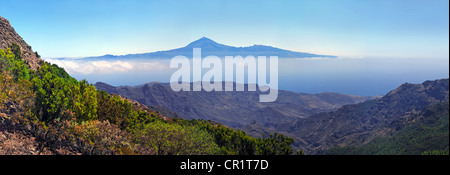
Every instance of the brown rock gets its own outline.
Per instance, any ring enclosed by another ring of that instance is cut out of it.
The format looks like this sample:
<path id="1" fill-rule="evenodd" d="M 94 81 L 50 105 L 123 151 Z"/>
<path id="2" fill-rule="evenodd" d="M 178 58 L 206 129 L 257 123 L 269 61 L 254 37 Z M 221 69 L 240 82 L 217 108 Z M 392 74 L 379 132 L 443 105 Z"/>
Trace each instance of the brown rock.
<path id="1" fill-rule="evenodd" d="M 39 67 L 39 62 L 40 60 L 33 51 L 31 47 L 24 41 L 22 37 L 18 35 L 8 20 L 0 16 L 0 49 L 6 49 L 10 45 L 13 43 L 17 43 L 20 47 L 22 52 L 22 56 L 23 58 L 30 67 L 34 70 L 35 70 Z"/>

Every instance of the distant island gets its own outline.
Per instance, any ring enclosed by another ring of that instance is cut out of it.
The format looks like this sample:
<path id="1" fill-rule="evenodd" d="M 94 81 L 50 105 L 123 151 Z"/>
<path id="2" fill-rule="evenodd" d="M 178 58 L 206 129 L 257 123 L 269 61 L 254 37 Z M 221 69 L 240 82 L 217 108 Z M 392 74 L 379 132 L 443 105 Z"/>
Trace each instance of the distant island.
<path id="1" fill-rule="evenodd" d="M 337 58 L 337 56 L 325 55 L 311 54 L 313 53 L 297 52 L 291 51 L 264 45 L 255 45 L 247 47 L 237 47 L 229 46 L 222 44 L 216 42 L 206 37 L 203 37 L 199 39 L 190 43 L 184 47 L 165 51 L 161 51 L 146 53 L 135 54 L 119 55 L 111 55 L 109 54 L 101 56 L 93 57 L 86 57 L 81 59 L 98 60 L 108 60 L 115 59 L 119 60 L 124 59 L 170 59 L 176 56 L 181 55 L 191 58 L 193 53 L 193 48 L 201 48 L 202 53 L 202 57 L 212 55 L 220 57 L 229 56 L 235 56 L 239 55 L 244 57 L 249 56 L 277 56 L 280 58 L 307 58 L 318 57 Z M 64 59 L 63 57 L 58 59 Z"/>

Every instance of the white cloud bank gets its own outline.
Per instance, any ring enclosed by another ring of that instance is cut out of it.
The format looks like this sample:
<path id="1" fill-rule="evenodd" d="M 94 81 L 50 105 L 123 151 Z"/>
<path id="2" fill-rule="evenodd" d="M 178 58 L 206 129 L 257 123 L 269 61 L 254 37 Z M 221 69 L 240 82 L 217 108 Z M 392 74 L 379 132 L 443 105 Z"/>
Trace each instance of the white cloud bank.
<path id="1" fill-rule="evenodd" d="M 49 58 L 44 60 L 57 65 L 64 68 L 69 74 L 102 74 L 122 72 L 137 71 L 152 71 L 165 70 L 169 69 L 169 66 L 159 61 L 110 61 L 103 60 L 97 61 L 93 61 L 70 59 L 53 59 Z"/>

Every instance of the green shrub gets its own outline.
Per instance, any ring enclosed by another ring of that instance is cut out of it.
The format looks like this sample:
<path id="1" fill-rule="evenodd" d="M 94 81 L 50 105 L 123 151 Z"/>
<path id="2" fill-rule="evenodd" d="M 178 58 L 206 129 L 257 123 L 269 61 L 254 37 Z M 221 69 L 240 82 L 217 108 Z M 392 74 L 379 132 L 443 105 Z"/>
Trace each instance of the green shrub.
<path id="1" fill-rule="evenodd" d="M 135 137 L 137 142 L 148 147 L 156 152 L 157 155 L 197 155 L 214 154 L 218 153 L 219 148 L 214 142 L 213 137 L 207 132 L 197 127 L 189 127 L 183 126 L 173 123 L 168 123 L 160 121 L 157 121 L 144 125 L 143 129 L 136 133 Z"/>

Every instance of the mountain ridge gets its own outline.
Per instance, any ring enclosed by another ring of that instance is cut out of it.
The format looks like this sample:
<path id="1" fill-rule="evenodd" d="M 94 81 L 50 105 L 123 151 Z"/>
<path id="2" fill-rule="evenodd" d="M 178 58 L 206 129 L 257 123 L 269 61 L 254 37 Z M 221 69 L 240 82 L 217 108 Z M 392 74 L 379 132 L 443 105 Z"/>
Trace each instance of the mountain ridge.
<path id="1" fill-rule="evenodd" d="M 219 100 L 205 102 L 209 107 L 202 106 L 198 109 L 189 107 L 199 105 L 192 101 L 189 94 L 182 94 L 176 98 L 189 105 L 176 107 L 172 106 L 167 106 L 160 100 L 167 100 L 172 101 L 174 98 L 166 84 L 154 82 L 135 87 L 125 86 L 114 87 L 103 83 L 97 83 L 95 87 L 104 86 L 98 89 L 112 88 L 108 90 L 132 98 L 138 97 L 142 100 L 134 99 L 144 104 L 160 104 L 156 106 L 174 112 L 181 117 L 187 112 L 191 116 L 200 113 L 208 113 L 200 108 L 216 110 L 209 113 L 213 116 L 221 115 L 217 112 L 223 105 L 223 101 L 230 101 L 234 104 L 250 110 L 244 111 L 233 108 L 226 114 L 230 117 L 229 121 L 219 120 L 223 123 L 235 128 L 239 128 L 256 137 L 276 132 L 295 139 L 294 147 L 303 151 L 308 154 L 326 154 L 328 149 L 339 147 L 349 148 L 372 143 L 375 139 L 389 137 L 403 130 L 411 125 L 411 121 L 422 120 L 419 114 L 426 113 L 428 107 L 441 103 L 448 104 L 449 94 L 449 79 L 448 79 L 428 80 L 420 84 L 405 83 L 401 85 L 380 97 L 361 102 L 347 104 L 323 111 L 318 110 L 314 111 L 309 110 L 309 115 L 296 118 L 288 114 L 297 114 L 294 109 L 305 112 L 309 103 L 294 103 L 284 100 L 281 105 L 270 105 L 266 106 L 256 105 L 248 105 L 252 95 L 244 94 L 238 94 L 242 101 L 236 101 L 231 94 L 227 99 L 217 94 L 211 95 L 199 95 L 192 99 L 199 101 L 205 101 L 209 96 Z M 328 103 L 333 103 L 335 93 L 328 92 L 314 94 L 314 98 L 306 98 L 310 100 L 324 98 L 328 99 Z M 279 99 L 294 98 L 304 98 L 305 94 L 299 93 L 287 93 L 280 91 Z M 243 123 L 238 126 L 229 122 L 240 121 Z M 143 91 L 135 94 L 129 92 L 137 90 L 135 88 Z M 259 116 L 251 119 L 249 115 Z M 245 115 L 236 117 L 237 113 Z M 219 118 L 202 118 L 216 120 Z M 142 101 L 146 97 L 151 99 Z M 283 104 L 289 107 L 282 108 Z M 417 155 L 422 152 L 413 152 Z M 163 96 L 157 94 L 161 91 Z M 149 109 L 155 107 L 150 105 Z"/>
<path id="2" fill-rule="evenodd" d="M 192 58 L 193 54 L 193 48 L 201 48 L 202 56 L 207 56 L 212 55 L 220 57 L 231 56 L 235 56 L 239 55 L 244 57 L 249 56 L 277 56 L 280 58 L 297 58 L 320 57 L 324 57 L 337 58 L 336 56 L 328 55 L 322 55 L 302 52 L 298 52 L 286 50 L 270 46 L 260 45 L 254 44 L 256 45 L 245 47 L 238 47 L 230 46 L 218 43 L 206 37 L 203 37 L 190 43 L 183 47 L 169 50 L 135 54 L 117 55 L 113 55 L 109 54 L 101 56 L 86 57 L 82 59 L 94 60 L 113 59 L 143 59 L 162 58 L 166 59 L 181 55 Z"/>
<path id="3" fill-rule="evenodd" d="M 448 101 L 449 97 L 449 78 L 446 79 L 440 79 L 432 81 L 426 81 L 421 84 L 415 84 L 405 83 L 380 98 L 375 99 L 356 104 L 344 105 L 336 111 L 320 113 L 304 119 L 299 119 L 289 125 L 283 133 L 290 136 L 294 136 L 297 141 L 295 146 L 309 153 L 314 153 L 319 154 L 328 149 L 335 146 L 354 146 L 363 145 L 373 140 L 374 138 L 388 136 L 394 133 L 404 126 L 400 125 L 405 119 L 418 114 L 429 106 Z"/>
<path id="4" fill-rule="evenodd" d="M 259 91 L 253 92 L 246 91 L 240 92 L 208 92 L 204 91 L 196 92 L 176 92 L 172 91 L 168 83 L 160 83 L 154 82 L 136 86 L 120 86 L 116 87 L 98 81 L 95 85 L 100 90 L 104 90 L 109 93 L 113 93 L 121 95 L 137 101 L 148 106 L 157 107 L 161 107 L 178 114 L 178 117 L 185 117 L 189 119 L 198 119 L 211 120 L 219 122 L 235 128 L 239 128 L 251 123 L 256 122 L 267 127 L 275 127 L 283 121 L 289 122 L 299 118 L 303 118 L 321 112 L 333 110 L 345 104 L 353 104 L 373 98 L 332 93 L 310 94 L 279 90 L 279 96 L 276 102 L 270 103 L 261 103 L 258 101 Z"/>

